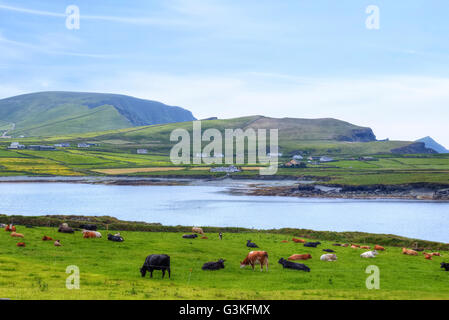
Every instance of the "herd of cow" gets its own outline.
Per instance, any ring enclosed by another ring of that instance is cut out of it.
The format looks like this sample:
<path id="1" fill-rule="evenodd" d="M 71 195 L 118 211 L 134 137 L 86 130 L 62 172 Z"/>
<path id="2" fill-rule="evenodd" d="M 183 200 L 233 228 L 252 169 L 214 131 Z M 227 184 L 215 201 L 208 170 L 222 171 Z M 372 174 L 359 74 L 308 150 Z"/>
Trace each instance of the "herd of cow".
<path id="1" fill-rule="evenodd" d="M 147 256 L 143 265 L 140 270 L 142 277 L 145 277 L 146 273 L 149 272 L 151 278 L 154 270 L 161 270 L 163 279 L 167 271 L 170 279 L 171 274 L 170 263 L 170 256 L 165 254 L 152 254 Z M 260 272 L 265 268 L 268 272 L 268 253 L 265 251 L 250 251 L 244 260 L 240 262 L 240 267 L 252 266 L 253 271 L 256 265 L 260 264 Z M 282 258 L 277 262 L 285 268 L 310 272 L 310 268 L 304 264 L 291 261 L 306 260 L 312 259 L 311 253 L 305 254 L 292 254 L 287 260 Z M 97 226 L 90 224 L 81 225 L 79 229 L 74 229 L 63 223 L 58 227 L 58 232 L 65 233 L 73 233 L 77 230 L 82 231 L 83 238 L 102 238 L 101 233 L 97 231 Z M 224 258 L 214 262 L 207 262 L 203 264 L 202 270 L 217 270 L 224 269 Z M 205 235 L 203 229 L 198 227 L 192 227 L 192 234 L 186 234 L 181 237 L 188 239 L 196 239 L 200 233 L 202 239 L 208 239 Z M 378 251 L 385 251 L 383 246 L 375 245 L 372 251 L 367 251 L 360 254 L 360 258 L 374 258 L 378 255 Z M 321 255 L 320 261 L 337 261 L 337 256 L 332 249 L 323 249 L 322 251 L 327 253 Z M 1 228 L 10 233 L 11 237 L 24 238 L 24 235 L 16 232 L 16 227 L 11 224 L 8 225 L 0 224 Z M 314 242 L 308 242 L 302 239 L 292 238 L 293 243 L 302 243 L 304 247 L 311 248 L 316 248 L 322 244 L 318 241 Z M 363 246 L 355 244 L 344 244 L 334 243 L 333 246 L 346 247 L 350 247 L 354 249 L 363 249 L 370 250 L 371 246 Z M 108 241 L 123 242 L 124 240 L 120 233 L 113 235 L 108 233 Z M 419 251 L 424 251 L 420 249 L 411 250 L 413 249 L 402 248 L 402 253 L 408 255 L 417 256 Z M 435 256 L 440 256 L 440 252 L 433 252 L 431 253 L 423 252 L 424 258 L 430 260 Z M 54 246 L 62 246 L 60 240 L 54 240 L 50 237 L 44 235 L 42 241 L 54 241 Z M 259 248 L 258 245 L 250 240 L 247 240 L 246 246 L 249 248 Z M 440 267 L 449 272 L 449 263 L 442 262 Z M 26 247 L 25 242 L 18 242 L 17 247 Z M 223 235 L 220 231 L 219 238 L 222 241 Z M 285 243 L 289 242 L 287 239 L 280 242 Z"/>

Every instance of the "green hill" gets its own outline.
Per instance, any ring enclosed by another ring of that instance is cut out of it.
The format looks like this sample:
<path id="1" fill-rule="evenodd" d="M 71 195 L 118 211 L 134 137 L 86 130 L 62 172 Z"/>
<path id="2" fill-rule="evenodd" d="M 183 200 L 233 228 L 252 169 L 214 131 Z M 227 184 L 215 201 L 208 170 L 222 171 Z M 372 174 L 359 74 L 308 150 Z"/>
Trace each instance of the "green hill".
<path id="1" fill-rule="evenodd" d="M 25 136 L 48 136 L 118 129 L 137 126 L 196 120 L 191 112 L 180 107 L 168 106 L 159 102 L 134 98 L 129 96 L 113 94 L 73 92 L 39 92 L 12 97 L 0 100 L 0 129 L 9 130 L 7 134 L 14 137 Z"/>

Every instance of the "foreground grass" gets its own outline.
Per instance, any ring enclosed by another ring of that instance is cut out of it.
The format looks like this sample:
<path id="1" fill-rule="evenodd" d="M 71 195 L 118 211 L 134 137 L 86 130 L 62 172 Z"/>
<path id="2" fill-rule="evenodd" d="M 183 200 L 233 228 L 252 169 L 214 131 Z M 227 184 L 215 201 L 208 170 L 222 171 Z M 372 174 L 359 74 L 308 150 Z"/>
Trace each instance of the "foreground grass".
<path id="1" fill-rule="evenodd" d="M 402 255 L 399 248 L 389 247 L 375 259 L 366 260 L 359 257 L 363 250 L 335 247 L 328 241 L 322 241 L 320 248 L 306 248 L 301 244 L 281 243 L 281 240 L 290 240 L 291 235 L 263 233 L 225 233 L 221 242 L 216 234 L 208 234 L 209 239 L 181 239 L 182 233 L 156 232 L 122 232 L 126 242 L 116 243 L 105 240 L 106 231 L 102 231 L 104 239 L 83 239 L 80 231 L 73 234 L 58 234 L 55 228 L 27 228 L 19 226 L 18 232 L 25 233 L 26 248 L 16 247 L 17 239 L 10 237 L 9 233 L 0 230 L 0 297 L 15 299 L 449 299 L 449 274 L 438 267 L 445 257 L 436 257 L 431 261 L 425 260 L 422 255 L 416 257 Z M 165 253 L 171 256 L 172 278 L 161 280 L 161 272 L 155 271 L 154 278 L 141 278 L 139 270 L 146 256 L 152 253 Z M 249 251 L 245 244 L 247 239 L 251 239 L 268 252 L 270 259 L 270 268 L 268 272 L 253 271 L 249 268 L 240 270 L 239 263 Z M 280 257 L 286 258 L 295 253 L 311 253 L 313 259 L 305 262 L 311 269 L 310 273 L 283 269 L 277 262 Z M 366 277 L 365 268 L 373 264 L 380 268 L 380 290 L 368 290 L 365 286 Z M 80 267 L 80 290 L 66 290 L 66 268 L 69 264 Z M 219 259 L 226 259 L 224 271 L 206 272 L 201 270 L 202 263 Z M 337 253 L 338 261 L 333 263 L 319 261 L 323 248 L 333 248 Z M 61 240 L 63 247 L 54 247 L 52 242 L 41 242 L 43 234 Z"/>

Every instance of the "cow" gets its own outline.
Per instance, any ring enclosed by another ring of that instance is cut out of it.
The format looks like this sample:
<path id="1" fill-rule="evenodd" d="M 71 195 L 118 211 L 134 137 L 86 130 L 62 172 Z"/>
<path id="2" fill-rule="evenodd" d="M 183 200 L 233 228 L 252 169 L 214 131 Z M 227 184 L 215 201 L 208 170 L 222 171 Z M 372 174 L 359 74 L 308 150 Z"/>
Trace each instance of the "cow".
<path id="1" fill-rule="evenodd" d="M 345 247 L 349 247 L 349 244 L 343 244 L 340 246 Z"/>
<path id="2" fill-rule="evenodd" d="M 91 224 L 83 224 L 78 227 L 81 229 L 92 231 L 97 231 L 97 225 Z"/>
<path id="3" fill-rule="evenodd" d="M 318 242 L 306 242 L 308 243 L 304 243 L 304 247 L 311 247 L 315 248 L 322 243 Z"/>
<path id="4" fill-rule="evenodd" d="M 0 228 L 4 228 L 2 229 L 6 228 L 7 225 L 2 223 L 0 223 Z"/>
<path id="5" fill-rule="evenodd" d="M 335 261 L 337 260 L 337 256 L 334 254 L 323 254 L 320 258 L 321 261 Z"/>
<path id="6" fill-rule="evenodd" d="M 6 232 L 14 232 L 16 231 L 16 227 L 14 225 L 10 224 L 6 226 L 5 229 Z"/>
<path id="7" fill-rule="evenodd" d="M 246 266 L 251 265 L 251 266 L 254 272 L 254 268 L 255 264 L 260 263 L 261 273 L 263 270 L 263 266 L 267 267 L 266 268 L 266 271 L 268 271 L 268 253 L 265 251 L 253 251 L 249 252 L 246 258 L 241 262 L 240 263 L 240 267 L 243 268 Z"/>
<path id="8" fill-rule="evenodd" d="M 108 235 L 108 240 L 111 241 L 118 242 L 122 242 L 124 241 L 123 237 L 115 235 L 109 234 Z"/>
<path id="9" fill-rule="evenodd" d="M 61 245 L 60 240 L 56 240 L 54 243 L 54 246 L 58 246 L 56 247 L 62 246 L 62 243 Z"/>
<path id="10" fill-rule="evenodd" d="M 441 264 L 440 262 L 440 268 L 444 268 L 446 270 L 444 271 L 449 271 L 449 263 L 442 262 Z"/>
<path id="11" fill-rule="evenodd" d="M 289 260 L 307 260 L 312 258 L 313 257 L 309 254 L 293 254 L 295 255 L 291 255 L 288 259 Z"/>
<path id="12" fill-rule="evenodd" d="M 192 233 L 197 233 L 203 235 L 204 235 L 204 232 L 202 228 L 198 227 L 192 227 Z"/>
<path id="13" fill-rule="evenodd" d="M 370 248 L 370 246 L 360 246 L 361 249 L 365 249 L 369 250 Z"/>
<path id="14" fill-rule="evenodd" d="M 198 235 L 196 234 L 186 234 L 182 236 L 183 238 L 190 239 L 194 239 L 198 237 Z"/>
<path id="15" fill-rule="evenodd" d="M 209 270 L 213 271 L 221 269 L 224 269 L 225 266 L 224 265 L 225 260 L 221 259 L 215 262 L 207 262 L 203 264 L 202 269 L 203 270 Z"/>
<path id="16" fill-rule="evenodd" d="M 74 233 L 74 230 L 70 227 L 69 227 L 67 223 L 64 223 L 60 225 L 58 229 L 58 232 L 65 233 Z"/>
<path id="17" fill-rule="evenodd" d="M 379 245 L 375 245 L 374 248 L 374 250 L 380 251 L 384 251 L 385 249 L 385 248 Z"/>
<path id="18" fill-rule="evenodd" d="M 336 243 L 334 243 L 333 246 L 342 246 L 342 244 Z"/>
<path id="19" fill-rule="evenodd" d="M 208 237 L 207 236 L 203 236 L 199 239 L 208 239 Z"/>
<path id="20" fill-rule="evenodd" d="M 223 237 L 223 233 L 221 231 L 219 234 L 219 238 L 221 241 Z"/>
<path id="21" fill-rule="evenodd" d="M 150 273 L 150 278 L 152 278 L 153 274 L 153 270 L 162 270 L 162 279 L 164 278 L 166 270 L 168 273 L 169 279 L 171 275 L 170 262 L 170 256 L 169 256 L 165 254 L 152 254 L 148 256 L 147 256 L 143 265 L 140 270 L 142 277 L 145 277 L 147 271 L 151 272 Z"/>
<path id="22" fill-rule="evenodd" d="M 27 245 L 23 242 L 20 242 L 15 245 L 18 247 L 24 247 Z"/>
<path id="23" fill-rule="evenodd" d="M 324 252 L 332 253 L 336 252 L 334 250 L 330 249 L 323 249 Z"/>
<path id="24" fill-rule="evenodd" d="M 359 249 L 361 247 L 356 245 L 351 245 L 351 248 L 355 249 Z"/>
<path id="25" fill-rule="evenodd" d="M 305 243 L 306 241 L 302 239 L 294 238 L 292 238 L 292 241 L 296 243 Z"/>
<path id="26" fill-rule="evenodd" d="M 53 240 L 51 237 L 44 235 L 42 239 L 42 241 L 49 241 Z"/>
<path id="27" fill-rule="evenodd" d="M 428 253 L 424 252 L 423 253 L 424 255 L 437 256 L 441 256 L 439 252 Z"/>
<path id="28" fill-rule="evenodd" d="M 24 238 L 24 235 L 20 233 L 13 232 L 9 235 L 12 237 L 17 237 Z"/>
<path id="29" fill-rule="evenodd" d="M 284 243 L 288 243 L 290 241 L 286 240 L 283 240 L 280 242 Z"/>
<path id="30" fill-rule="evenodd" d="M 362 253 L 360 256 L 360 257 L 365 258 L 376 258 L 374 257 L 378 254 L 376 250 L 372 251 L 370 251 Z"/>
<path id="31" fill-rule="evenodd" d="M 289 269 L 300 270 L 307 272 L 310 272 L 310 268 L 304 264 L 296 263 L 288 261 L 283 258 L 282 258 L 277 262 L 282 265 L 284 269 L 287 268 Z"/>
<path id="32" fill-rule="evenodd" d="M 83 230 L 83 238 L 101 238 L 102 236 L 100 232 L 94 231 Z"/>
<path id="33" fill-rule="evenodd" d="M 414 250 L 403 248 L 402 249 L 402 253 L 408 255 L 412 255 L 416 256 L 417 254 L 418 253 Z"/>
<path id="34" fill-rule="evenodd" d="M 432 260 L 432 255 L 428 254 L 424 254 L 424 258 L 428 260 Z"/>
<path id="35" fill-rule="evenodd" d="M 246 246 L 252 248 L 258 248 L 257 244 L 251 242 L 251 240 L 247 240 L 247 242 Z"/>

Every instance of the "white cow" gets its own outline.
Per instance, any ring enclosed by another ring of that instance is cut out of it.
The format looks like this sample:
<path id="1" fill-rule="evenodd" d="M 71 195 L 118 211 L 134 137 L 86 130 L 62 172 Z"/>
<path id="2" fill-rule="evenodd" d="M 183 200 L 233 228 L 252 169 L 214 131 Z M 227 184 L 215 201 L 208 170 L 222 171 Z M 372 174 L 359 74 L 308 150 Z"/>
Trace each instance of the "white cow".
<path id="1" fill-rule="evenodd" d="M 334 254 L 323 254 L 320 258 L 321 261 L 335 261 L 337 260 L 337 256 Z"/>
<path id="2" fill-rule="evenodd" d="M 365 258 L 375 258 L 375 257 L 378 253 L 375 249 L 374 251 L 370 251 L 362 253 L 360 256 L 360 257 Z"/>

